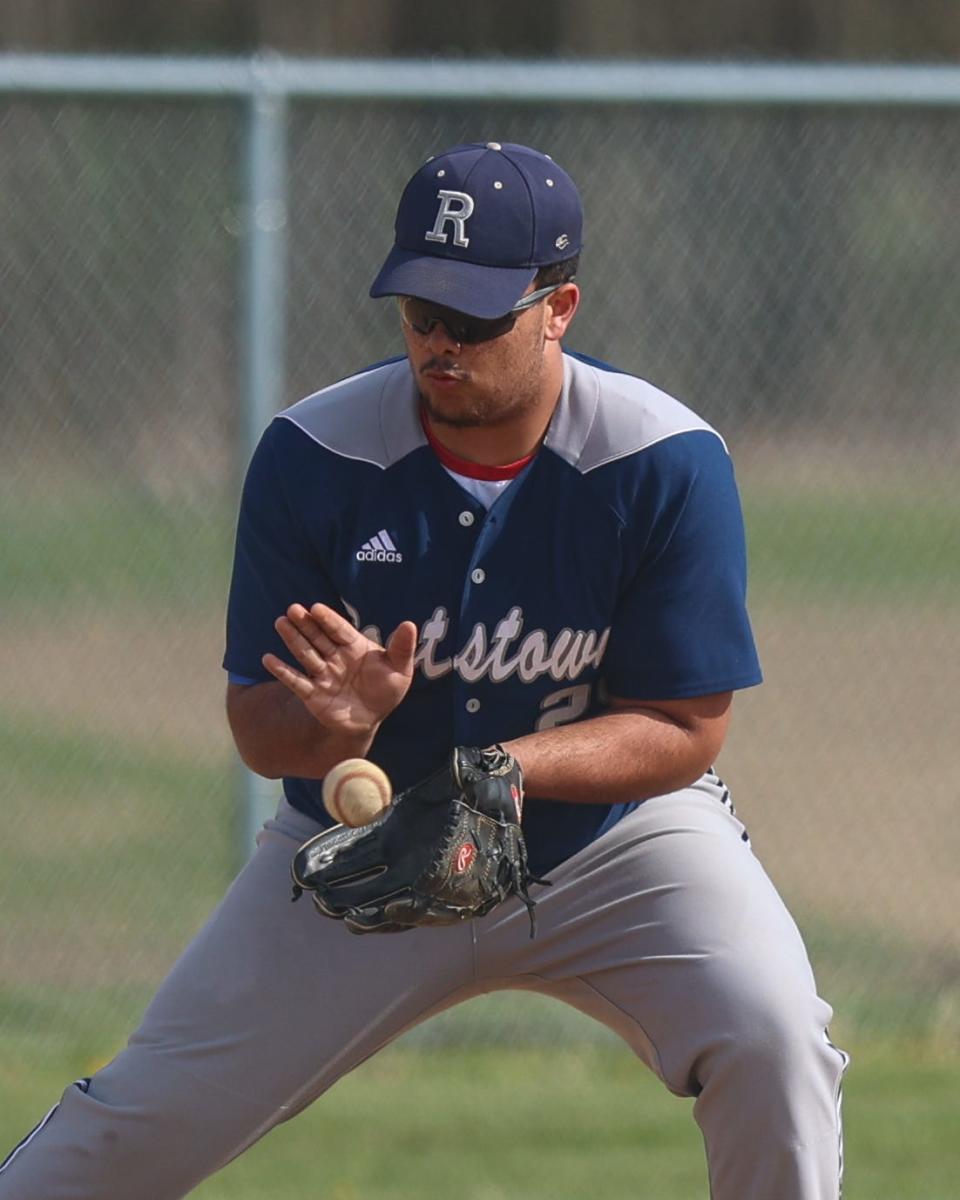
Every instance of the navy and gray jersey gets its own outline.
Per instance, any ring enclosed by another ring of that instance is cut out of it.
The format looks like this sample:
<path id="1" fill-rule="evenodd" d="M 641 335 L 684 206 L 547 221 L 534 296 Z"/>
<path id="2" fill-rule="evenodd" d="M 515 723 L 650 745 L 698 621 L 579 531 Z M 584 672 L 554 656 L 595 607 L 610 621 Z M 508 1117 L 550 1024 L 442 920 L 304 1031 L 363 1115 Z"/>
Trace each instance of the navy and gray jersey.
<path id="1" fill-rule="evenodd" d="M 232 681 L 249 684 L 273 679 L 260 662 L 267 651 L 298 667 L 273 626 L 291 603 L 329 605 L 381 643 L 403 619 L 418 623 L 415 678 L 405 699 L 382 725 L 367 756 L 385 769 L 399 791 L 442 765 L 454 745 L 488 745 L 602 713 L 606 696 L 647 701 L 687 698 L 753 686 L 761 677 L 745 604 L 746 574 L 743 522 L 731 462 L 721 437 L 690 409 L 643 380 L 579 355 L 565 353 L 563 390 L 540 451 L 488 508 L 456 482 L 430 446 L 421 423 L 417 390 L 406 358 L 392 360 L 330 386 L 280 413 L 265 431 L 251 462 L 243 490 L 228 611 L 225 666 Z M 636 805 L 572 804 L 529 798 L 523 822 L 533 871 L 545 872 L 607 830 Z M 286 778 L 283 792 L 294 807 L 328 826 L 319 780 Z"/>

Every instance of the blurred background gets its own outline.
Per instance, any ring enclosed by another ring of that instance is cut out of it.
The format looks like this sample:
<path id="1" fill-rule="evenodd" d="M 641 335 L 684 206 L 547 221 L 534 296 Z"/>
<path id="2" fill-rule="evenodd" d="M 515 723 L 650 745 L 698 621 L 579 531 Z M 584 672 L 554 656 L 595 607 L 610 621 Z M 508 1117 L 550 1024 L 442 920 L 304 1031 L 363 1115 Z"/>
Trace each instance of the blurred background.
<path id="1" fill-rule="evenodd" d="M 238 484 L 253 441 L 272 411 L 402 347 L 392 307 L 365 295 L 390 241 L 398 191 L 424 157 L 460 140 L 522 141 L 551 153 L 577 180 L 585 202 L 584 304 L 567 344 L 650 380 L 698 410 L 726 436 L 741 480 L 751 558 L 751 607 L 767 683 L 741 695 L 721 767 L 760 856 L 804 929 L 822 992 L 836 1007 L 833 1038 L 855 1055 L 848 1083 L 848 1191 L 853 1200 L 955 1195 L 960 1109 L 960 824 L 952 765 L 960 733 L 960 339 L 960 7 L 931 0 L 765 0 L 444 4 L 427 2 L 0 0 L 0 792 L 5 831 L 0 850 L 0 1157 L 56 1100 L 63 1085 L 109 1058 L 250 847 L 247 806 L 274 800 L 239 771 L 222 712 L 222 630 Z M 479 1000 L 420 1028 L 195 1194 L 206 1198 L 274 1195 L 329 1151 L 316 1195 L 341 1200 L 428 1196 L 456 1186 L 468 1200 L 606 1195 L 678 1200 L 706 1195 L 705 1171 L 687 1105 L 662 1093 L 607 1035 L 560 1007 L 512 995 Z M 834 74 L 805 103 L 779 95 L 798 68 L 837 63 L 888 68 L 858 102 L 839 102 Z M 467 1104 L 473 1129 L 515 1133 L 497 1160 L 460 1131 Z M 746 96 L 736 67 L 772 66 L 766 87 Z M 711 95 L 681 68 L 722 66 Z"/>

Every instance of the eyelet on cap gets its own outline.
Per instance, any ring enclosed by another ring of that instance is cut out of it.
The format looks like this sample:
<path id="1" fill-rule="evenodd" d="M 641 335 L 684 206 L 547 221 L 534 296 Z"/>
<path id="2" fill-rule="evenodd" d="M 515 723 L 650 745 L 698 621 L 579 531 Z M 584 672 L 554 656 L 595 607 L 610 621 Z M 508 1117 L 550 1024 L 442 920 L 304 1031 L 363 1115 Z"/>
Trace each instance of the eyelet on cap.
<path id="1" fill-rule="evenodd" d="M 498 190 L 502 189 L 504 185 L 501 181 L 495 181 L 493 185 L 494 189 Z"/>

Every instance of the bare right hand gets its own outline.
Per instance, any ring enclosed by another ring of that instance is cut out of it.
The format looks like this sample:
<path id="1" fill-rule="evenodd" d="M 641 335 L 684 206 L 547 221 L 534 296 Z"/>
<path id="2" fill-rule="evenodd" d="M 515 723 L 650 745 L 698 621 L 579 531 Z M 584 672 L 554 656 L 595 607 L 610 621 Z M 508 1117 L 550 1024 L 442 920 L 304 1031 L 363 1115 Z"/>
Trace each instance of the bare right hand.
<path id="1" fill-rule="evenodd" d="M 319 724 L 338 733 L 354 736 L 372 735 L 386 716 L 403 700 L 412 680 L 418 631 L 413 621 L 401 622 L 382 647 L 364 635 L 331 608 L 317 603 L 308 610 L 301 604 L 292 604 L 275 623 L 275 628 L 300 665 L 300 672 L 270 653 L 262 657 L 264 667 L 302 702 Z"/>

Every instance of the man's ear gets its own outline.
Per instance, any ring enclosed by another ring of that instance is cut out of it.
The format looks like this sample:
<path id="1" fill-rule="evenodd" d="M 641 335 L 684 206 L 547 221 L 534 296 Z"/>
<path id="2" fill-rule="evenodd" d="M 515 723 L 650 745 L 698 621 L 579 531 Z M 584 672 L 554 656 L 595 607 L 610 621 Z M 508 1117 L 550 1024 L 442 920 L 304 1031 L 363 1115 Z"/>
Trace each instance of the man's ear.
<path id="1" fill-rule="evenodd" d="M 579 306 L 580 290 L 575 283 L 566 283 L 545 299 L 545 304 L 547 313 L 544 334 L 547 341 L 559 341 L 563 337 Z"/>

